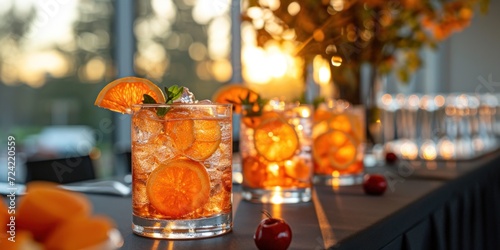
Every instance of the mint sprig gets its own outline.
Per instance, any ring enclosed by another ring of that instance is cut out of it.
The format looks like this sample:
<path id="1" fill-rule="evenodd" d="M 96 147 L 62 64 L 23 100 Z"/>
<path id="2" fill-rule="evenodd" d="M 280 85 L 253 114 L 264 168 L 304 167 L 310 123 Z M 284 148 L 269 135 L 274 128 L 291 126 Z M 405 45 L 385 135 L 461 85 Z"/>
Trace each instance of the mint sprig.
<path id="1" fill-rule="evenodd" d="M 245 115 L 248 116 L 258 116 L 262 115 L 263 108 L 265 105 L 269 100 L 261 98 L 261 96 L 257 94 L 257 98 L 255 101 L 251 101 L 250 95 L 250 91 L 246 96 L 245 98 L 239 97 L 242 107 L 247 107 L 247 109 L 245 109 L 246 113 Z"/>
<path id="2" fill-rule="evenodd" d="M 173 103 L 173 101 L 179 99 L 182 95 L 184 87 L 180 87 L 176 85 L 174 85 L 167 88 L 167 87 L 164 88 L 166 95 L 166 103 L 169 104 Z"/>
<path id="3" fill-rule="evenodd" d="M 165 104 L 171 104 L 182 96 L 183 90 L 185 88 L 174 85 L 167 88 L 167 87 L 164 88 L 166 95 L 165 94 L 166 100 Z M 143 103 L 146 104 L 157 104 L 156 100 L 148 94 L 144 94 L 143 97 Z M 170 108 L 166 107 L 158 107 L 156 111 L 157 115 L 161 118 L 162 118 L 166 115 Z"/>
<path id="4" fill-rule="evenodd" d="M 143 103 L 146 104 L 156 104 L 156 100 L 154 98 L 147 94 L 144 94 L 143 97 Z"/>

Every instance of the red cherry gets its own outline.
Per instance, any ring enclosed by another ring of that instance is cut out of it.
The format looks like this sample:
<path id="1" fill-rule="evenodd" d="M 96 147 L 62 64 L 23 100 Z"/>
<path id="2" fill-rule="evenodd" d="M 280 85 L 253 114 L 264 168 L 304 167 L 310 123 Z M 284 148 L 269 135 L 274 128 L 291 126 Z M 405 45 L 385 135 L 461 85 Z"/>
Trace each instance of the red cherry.
<path id="1" fill-rule="evenodd" d="M 290 227 L 284 220 L 276 218 L 272 218 L 270 214 L 266 210 L 265 213 L 268 218 L 262 220 L 259 224 L 254 235 L 254 241 L 258 249 L 263 250 L 286 250 L 289 246 L 291 242 L 292 238 L 292 232 Z"/>
<path id="2" fill-rule="evenodd" d="M 391 152 L 387 152 L 385 157 L 386 163 L 390 164 L 394 164 L 398 159 L 397 155 L 395 153 Z"/>
<path id="3" fill-rule="evenodd" d="M 385 191 L 387 187 L 387 182 L 384 176 L 380 174 L 368 174 L 364 176 L 363 188 L 366 194 L 375 195 L 382 195 Z"/>

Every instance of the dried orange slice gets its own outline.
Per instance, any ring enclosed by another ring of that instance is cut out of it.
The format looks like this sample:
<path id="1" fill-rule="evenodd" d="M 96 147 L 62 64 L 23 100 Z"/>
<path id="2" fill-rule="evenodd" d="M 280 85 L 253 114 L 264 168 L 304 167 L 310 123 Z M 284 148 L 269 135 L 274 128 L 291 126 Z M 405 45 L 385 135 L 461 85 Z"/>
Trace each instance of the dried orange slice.
<path id="1" fill-rule="evenodd" d="M 42 182 L 32 182 L 27 185 L 27 193 L 22 199 L 16 212 L 16 229 L 23 230 L 27 230 L 31 232 L 36 241 L 44 241 L 52 231 L 62 223 L 66 221 L 81 217 L 86 217 L 90 216 L 92 204 L 81 194 L 71 192 L 58 188 L 54 185 Z"/>
<path id="2" fill-rule="evenodd" d="M 299 138 L 293 126 L 289 124 L 283 119 L 280 117 L 270 117 L 270 118 L 263 120 L 254 132 L 254 142 L 256 151 L 267 160 L 272 162 L 279 161 L 283 161 L 289 159 L 295 155 L 296 151 L 299 147 Z"/>
<path id="3" fill-rule="evenodd" d="M 252 156 L 248 156 L 243 158 L 242 164 L 243 176 L 243 185 L 254 188 L 264 187 L 264 183 L 267 179 L 267 175 L 266 165 L 260 162 L 258 158 Z"/>
<path id="4" fill-rule="evenodd" d="M 174 108 L 169 111 L 165 117 L 165 129 L 167 136 L 171 138 L 174 148 L 181 152 L 192 159 L 200 161 L 208 158 L 218 149 L 221 139 L 221 127 L 218 122 L 208 111 L 191 111 L 187 109 L 176 109 Z"/>
<path id="5" fill-rule="evenodd" d="M 316 109 L 313 116 L 313 122 L 316 123 L 326 120 L 332 117 L 332 115 L 333 115 L 331 111 L 323 109 Z"/>
<path id="6" fill-rule="evenodd" d="M 146 188 L 147 195 L 152 206 L 159 212 L 169 218 L 180 218 L 190 213 L 203 206 L 208 202 L 210 193 L 210 180 L 207 172 L 205 168 L 201 163 L 188 159 L 176 159 L 164 164 L 160 165 L 151 175 L 148 180 Z"/>
<path id="7" fill-rule="evenodd" d="M 331 130 L 317 137 L 313 143 L 313 156 L 319 167 L 323 169 L 331 167 L 337 170 L 343 170 L 347 168 L 356 161 L 357 151 L 356 142 L 354 138 L 349 134 L 339 130 Z"/>
<path id="8" fill-rule="evenodd" d="M 286 174 L 294 179 L 300 180 L 302 181 L 306 181 L 312 177 L 313 172 L 311 166 L 302 160 L 295 162 L 290 161 L 286 161 L 284 165 Z"/>
<path id="9" fill-rule="evenodd" d="M 100 92 L 94 104 L 99 107 L 122 113 L 131 113 L 131 106 L 135 104 L 141 104 L 143 100 L 143 95 L 147 94 L 154 98 L 157 103 L 165 103 L 165 97 L 161 89 L 156 85 L 147 79 L 135 77 L 123 77 L 115 80 L 105 86 Z"/>
<path id="10" fill-rule="evenodd" d="M 93 249 L 90 247 L 105 243 L 104 242 L 108 239 L 110 233 L 114 227 L 114 223 L 109 218 L 101 216 L 92 216 L 88 218 L 77 218 L 66 222 L 61 225 L 52 232 L 45 242 L 44 241 L 46 249 L 62 249 L 60 250 L 68 249 Z"/>
<path id="11" fill-rule="evenodd" d="M 250 102 L 256 102 L 259 96 L 256 92 L 241 84 L 230 84 L 220 88 L 220 89 L 216 91 L 212 97 L 212 100 L 217 103 L 232 103 L 234 109 L 232 110 L 236 113 L 241 113 L 242 109 L 241 104 L 242 106 L 241 100 L 248 97 Z"/>
<path id="12" fill-rule="evenodd" d="M 5 203 L 2 201 L 0 201 L 0 225 L 4 226 L 5 225 L 6 225 L 9 220 L 10 216 L 8 212 L 9 210 Z M 1 234 L 5 232 L 0 232 L 0 237 L 2 236 Z"/>
<path id="13" fill-rule="evenodd" d="M 343 113 L 345 114 L 337 114 L 328 120 L 329 128 L 342 131 L 347 133 L 354 137 L 358 142 L 362 141 L 364 137 L 363 128 L 363 122 L 361 118 L 355 114 Z"/>
<path id="14" fill-rule="evenodd" d="M 12 237 L 9 235 L 0 235 L 0 249 L 17 250 L 24 250 L 28 249 L 33 250 L 39 250 L 46 249 L 42 243 L 35 241 L 35 240 L 32 235 L 31 232 L 24 230 L 16 230 L 15 239 L 15 241 L 13 241 L 7 240 L 7 237 Z M 5 234 L 4 230 L 1 234 Z"/>
<path id="15" fill-rule="evenodd" d="M 344 114 L 336 114 L 331 117 L 328 122 L 329 123 L 329 127 L 335 130 L 339 130 L 344 132 L 349 133 L 352 131 L 352 121 L 348 115 Z"/>

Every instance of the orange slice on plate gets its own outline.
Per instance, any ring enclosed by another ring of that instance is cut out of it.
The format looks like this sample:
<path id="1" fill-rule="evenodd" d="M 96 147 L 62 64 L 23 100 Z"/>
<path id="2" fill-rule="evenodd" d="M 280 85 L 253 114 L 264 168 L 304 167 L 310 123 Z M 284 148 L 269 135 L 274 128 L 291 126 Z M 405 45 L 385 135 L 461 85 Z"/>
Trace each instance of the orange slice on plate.
<path id="1" fill-rule="evenodd" d="M 289 124 L 283 119 L 280 117 L 270 117 L 270 118 L 263 120 L 254 132 L 254 142 L 256 151 L 267 160 L 272 162 L 288 160 L 295 155 L 296 151 L 299 147 L 299 139 L 294 127 Z"/>
<path id="2" fill-rule="evenodd" d="M 2 230 L 1 234 L 5 234 L 6 235 L 0 235 L 0 249 L 13 250 L 40 250 L 47 249 L 49 248 L 45 248 L 43 244 L 34 240 L 32 235 L 29 231 L 21 230 L 16 230 L 15 239 L 15 241 L 13 241 L 7 240 L 7 237 L 12 237 L 9 235 L 7 235 L 5 231 Z"/>
<path id="3" fill-rule="evenodd" d="M 42 242 L 49 236 L 52 231 L 62 223 L 77 218 L 90 216 L 91 210 L 91 205 L 84 195 L 68 191 L 58 188 L 54 185 L 41 182 L 32 182 L 27 185 L 27 193 L 20 202 L 16 214 L 16 229 L 23 230 L 27 230 L 31 232 L 36 240 Z"/>
<path id="4" fill-rule="evenodd" d="M 210 180 L 207 172 L 204 166 L 198 162 L 188 159 L 176 159 L 165 164 L 160 165 L 151 175 L 147 183 L 146 189 L 147 195 L 152 206 L 159 212 L 169 218 L 180 218 L 190 213 L 203 206 L 208 202 L 210 193 Z"/>
<path id="5" fill-rule="evenodd" d="M 131 106 L 135 104 L 141 104 L 143 100 L 143 95 L 146 94 L 150 95 L 158 103 L 165 103 L 165 97 L 161 89 L 156 85 L 147 79 L 135 77 L 126 77 L 117 79 L 106 85 L 100 92 L 94 104 L 99 107 L 108 109 L 112 111 L 123 113 L 132 113 Z"/>
<path id="6" fill-rule="evenodd" d="M 242 109 L 242 105 L 241 100 L 248 97 L 250 102 L 256 102 L 259 96 L 256 92 L 243 85 L 239 84 L 230 84 L 222 87 L 216 91 L 212 97 L 212 100 L 217 103 L 229 103 L 233 104 L 233 111 L 236 113 L 241 113 Z"/>
<path id="7" fill-rule="evenodd" d="M 350 165 L 356 161 L 357 151 L 356 142 L 354 138 L 349 134 L 339 130 L 330 130 L 316 138 L 313 143 L 313 155 L 314 159 L 321 169 L 332 168 L 336 170 L 346 170 Z"/>
<path id="8" fill-rule="evenodd" d="M 214 116 L 207 111 L 192 111 L 182 108 L 173 108 L 165 115 L 165 129 L 167 136 L 171 138 L 174 148 L 186 155 L 188 157 L 195 160 L 200 161 L 207 159 L 218 149 L 222 136 L 221 127 L 216 119 L 214 121 Z"/>
<path id="9" fill-rule="evenodd" d="M 49 236 L 45 242 L 44 241 L 46 249 L 59 249 L 63 250 L 78 249 L 105 249 L 104 245 L 108 239 L 110 234 L 115 226 L 113 221 L 106 217 L 102 216 L 92 216 L 88 218 L 78 218 L 65 222 L 54 230 Z M 101 244 L 104 248 L 98 248 Z"/>

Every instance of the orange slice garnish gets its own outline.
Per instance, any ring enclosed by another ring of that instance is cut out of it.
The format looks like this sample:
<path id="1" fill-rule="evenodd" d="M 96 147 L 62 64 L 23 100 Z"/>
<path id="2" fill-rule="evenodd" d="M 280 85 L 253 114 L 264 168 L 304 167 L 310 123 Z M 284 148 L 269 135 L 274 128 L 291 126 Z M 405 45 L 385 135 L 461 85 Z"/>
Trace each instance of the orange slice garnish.
<path id="1" fill-rule="evenodd" d="M 171 138 L 174 148 L 181 152 L 189 158 L 200 161 L 208 158 L 218 149 L 221 139 L 221 127 L 218 122 L 208 111 L 192 111 L 182 108 L 174 108 L 165 115 L 165 131 L 167 136 Z"/>
<path id="2" fill-rule="evenodd" d="M 283 119 L 280 117 L 270 117 L 270 118 L 263 120 L 255 130 L 254 137 L 255 148 L 257 152 L 267 160 L 272 162 L 279 161 L 283 161 L 289 159 L 294 156 L 299 146 L 299 139 L 294 127 L 289 124 Z"/>
<path id="3" fill-rule="evenodd" d="M 241 104 L 242 106 L 241 100 L 248 97 L 250 102 L 254 102 L 258 100 L 259 95 L 254 91 L 243 85 L 239 84 L 230 84 L 222 87 L 216 91 L 212 97 L 212 100 L 217 103 L 233 103 L 233 111 L 236 113 L 241 113 L 242 109 Z"/>
<path id="4" fill-rule="evenodd" d="M 170 218 L 179 218 L 188 214 L 203 206 L 208 202 L 210 193 L 210 180 L 207 172 L 205 168 L 201 163 L 188 159 L 176 159 L 165 164 L 161 164 L 149 177 L 146 188 L 147 196 L 152 206 L 160 213 Z"/>
<path id="5" fill-rule="evenodd" d="M 147 94 L 154 98 L 157 103 L 165 103 L 165 97 L 161 89 L 156 85 L 147 79 L 135 77 L 126 77 L 117 79 L 106 85 L 100 92 L 94 104 L 99 107 L 122 113 L 132 113 L 131 106 L 137 104 L 141 104 L 143 100 L 143 95 Z"/>
<path id="6" fill-rule="evenodd" d="M 339 130 L 331 130 L 317 137 L 313 143 L 313 156 L 317 164 L 321 169 L 332 168 L 338 170 L 343 170 L 347 168 L 356 161 L 357 151 L 356 142 L 354 138 L 349 134 Z"/>

